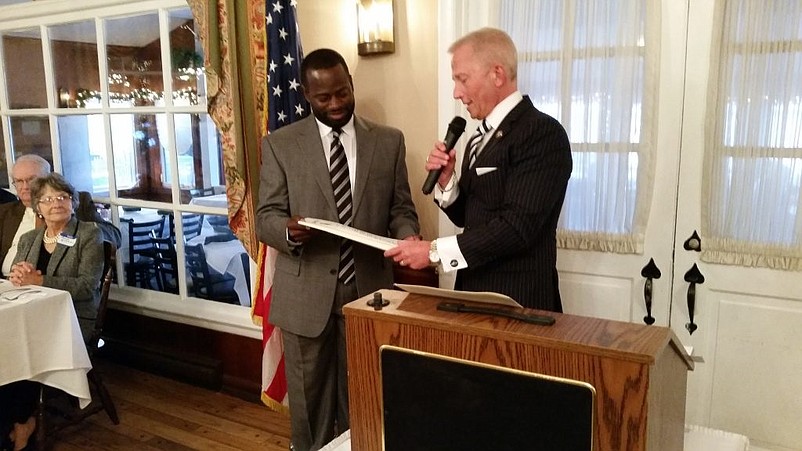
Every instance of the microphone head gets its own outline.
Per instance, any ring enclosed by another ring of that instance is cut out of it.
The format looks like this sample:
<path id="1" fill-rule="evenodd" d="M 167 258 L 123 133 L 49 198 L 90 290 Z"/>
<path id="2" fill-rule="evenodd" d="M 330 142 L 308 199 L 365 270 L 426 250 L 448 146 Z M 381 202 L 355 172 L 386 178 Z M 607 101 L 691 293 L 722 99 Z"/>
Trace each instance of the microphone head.
<path id="1" fill-rule="evenodd" d="M 466 120 L 459 116 L 455 116 L 452 120 L 448 126 L 449 130 L 458 135 L 460 135 L 464 132 L 466 125 Z"/>

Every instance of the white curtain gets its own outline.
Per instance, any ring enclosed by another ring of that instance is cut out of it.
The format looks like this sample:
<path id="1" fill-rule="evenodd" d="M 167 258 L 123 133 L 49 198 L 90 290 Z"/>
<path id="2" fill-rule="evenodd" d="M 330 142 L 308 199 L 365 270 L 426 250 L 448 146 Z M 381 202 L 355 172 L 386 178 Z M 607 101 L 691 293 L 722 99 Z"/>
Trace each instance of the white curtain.
<path id="1" fill-rule="evenodd" d="M 720 25 L 714 36 L 719 46 L 712 52 L 710 91 L 707 108 L 705 171 L 709 176 L 703 186 L 702 259 L 709 262 L 783 269 L 802 270 L 802 210 L 800 203 L 800 188 L 802 184 L 802 3 L 798 0 L 727 0 L 717 7 L 717 21 Z"/>
<path id="2" fill-rule="evenodd" d="M 624 253 L 641 253 L 653 184 L 655 120 L 659 55 L 659 2 L 646 0 L 497 0 L 496 25 L 511 35 L 519 50 L 519 89 L 530 96 L 537 108 L 558 119 L 566 129 L 572 144 L 574 166 L 558 228 L 558 245 L 563 248 Z"/>

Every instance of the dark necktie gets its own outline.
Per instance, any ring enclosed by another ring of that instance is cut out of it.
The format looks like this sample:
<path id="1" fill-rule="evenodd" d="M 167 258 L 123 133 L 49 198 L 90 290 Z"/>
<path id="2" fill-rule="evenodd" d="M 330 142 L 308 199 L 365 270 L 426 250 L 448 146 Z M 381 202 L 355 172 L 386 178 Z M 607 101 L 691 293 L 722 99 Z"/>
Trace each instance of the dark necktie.
<path id="1" fill-rule="evenodd" d="M 339 220 L 341 224 L 350 226 L 352 221 L 352 198 L 348 164 L 343 146 L 340 140 L 341 129 L 332 130 L 333 136 L 330 155 L 330 173 Z M 343 240 L 341 245 L 338 278 L 342 283 L 346 284 L 352 281 L 355 275 L 353 245 L 350 240 Z"/>
<path id="2" fill-rule="evenodd" d="M 478 156 L 479 151 L 483 137 L 490 129 L 485 120 L 484 119 L 477 128 L 476 132 L 472 135 L 468 143 L 469 155 L 469 168 L 473 167 Z"/>

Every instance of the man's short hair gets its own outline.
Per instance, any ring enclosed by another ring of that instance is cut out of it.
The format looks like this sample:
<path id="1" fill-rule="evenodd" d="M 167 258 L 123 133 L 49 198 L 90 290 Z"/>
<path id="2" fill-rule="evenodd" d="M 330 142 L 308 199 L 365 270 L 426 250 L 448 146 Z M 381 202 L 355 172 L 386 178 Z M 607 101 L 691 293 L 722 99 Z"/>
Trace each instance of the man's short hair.
<path id="1" fill-rule="evenodd" d="M 347 74 L 350 74 L 346 61 L 339 53 L 331 49 L 323 48 L 314 51 L 305 56 L 301 65 L 301 84 L 305 87 L 307 87 L 307 72 L 312 70 L 327 69 L 341 65 Z"/>
<path id="2" fill-rule="evenodd" d="M 40 174 L 43 175 L 49 174 L 52 170 L 51 165 L 49 162 L 40 156 L 35 154 L 25 154 L 20 156 L 15 159 L 14 164 L 15 165 L 20 162 L 25 162 L 25 161 L 37 164 L 40 168 Z"/>
<path id="3" fill-rule="evenodd" d="M 514 43 L 509 35 L 502 30 L 494 28 L 486 27 L 469 33 L 455 41 L 448 49 L 448 53 L 454 53 L 455 50 L 464 46 L 470 46 L 478 59 L 484 64 L 488 66 L 499 64 L 504 68 L 510 80 L 516 80 L 517 76 L 517 50 Z"/>

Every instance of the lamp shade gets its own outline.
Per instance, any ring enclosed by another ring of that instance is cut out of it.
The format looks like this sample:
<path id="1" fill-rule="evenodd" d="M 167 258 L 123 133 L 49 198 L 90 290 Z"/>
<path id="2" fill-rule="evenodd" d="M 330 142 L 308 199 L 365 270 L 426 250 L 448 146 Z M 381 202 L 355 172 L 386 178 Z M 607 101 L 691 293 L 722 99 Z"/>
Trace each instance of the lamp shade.
<path id="1" fill-rule="evenodd" d="M 394 39 L 393 8 L 393 0 L 357 0 L 358 32 L 358 54 L 363 56 L 372 54 L 391 53 L 395 52 Z"/>

